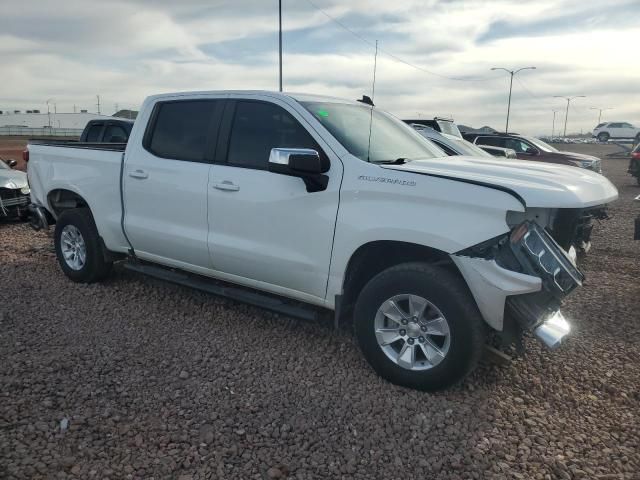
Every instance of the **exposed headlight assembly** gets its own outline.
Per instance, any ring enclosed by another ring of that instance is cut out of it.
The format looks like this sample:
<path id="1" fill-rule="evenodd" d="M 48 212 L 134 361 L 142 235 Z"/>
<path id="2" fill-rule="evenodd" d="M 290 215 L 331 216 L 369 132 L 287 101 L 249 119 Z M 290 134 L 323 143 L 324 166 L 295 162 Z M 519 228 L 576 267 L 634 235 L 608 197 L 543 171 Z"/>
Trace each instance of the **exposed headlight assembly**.
<path id="1" fill-rule="evenodd" d="M 25 186 L 20 189 L 20 192 L 25 195 L 29 194 L 30 193 L 30 189 L 29 186 Z"/>
<path id="2" fill-rule="evenodd" d="M 502 248 L 497 262 L 502 261 L 512 267 L 515 259 L 525 273 L 535 273 L 543 280 L 543 284 L 558 298 L 564 297 L 577 287 L 582 285 L 585 276 L 577 269 L 570 257 L 543 228 L 531 221 L 525 221 L 513 229 L 509 238 L 509 249 Z M 509 259 L 509 253 L 514 257 Z"/>

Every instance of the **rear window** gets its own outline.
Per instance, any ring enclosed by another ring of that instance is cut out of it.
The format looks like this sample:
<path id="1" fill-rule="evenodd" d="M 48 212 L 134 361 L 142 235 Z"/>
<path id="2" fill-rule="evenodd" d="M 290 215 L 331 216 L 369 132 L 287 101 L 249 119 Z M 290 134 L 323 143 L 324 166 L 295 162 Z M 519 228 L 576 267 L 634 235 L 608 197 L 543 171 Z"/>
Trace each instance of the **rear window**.
<path id="1" fill-rule="evenodd" d="M 102 130 L 103 126 L 103 124 L 93 124 L 89 129 L 87 133 L 86 141 L 89 142 L 98 142 L 100 137 L 100 134 Z"/>
<path id="2" fill-rule="evenodd" d="M 127 141 L 128 136 L 126 131 L 121 126 L 115 125 L 108 125 L 105 130 L 103 138 L 104 142 L 112 143 L 117 142 L 123 143 Z"/>
<path id="3" fill-rule="evenodd" d="M 440 131 L 443 133 L 449 134 L 457 137 L 462 138 L 462 135 L 459 130 L 456 124 L 449 121 L 437 120 L 438 126 L 440 127 Z"/>
<path id="4" fill-rule="evenodd" d="M 205 162 L 207 144 L 211 130 L 214 126 L 213 122 L 215 109 L 218 102 L 214 100 L 191 100 L 187 101 L 166 102 L 158 104 L 156 116 L 152 131 L 146 145 L 147 149 L 156 156 L 164 158 L 200 162 Z"/>

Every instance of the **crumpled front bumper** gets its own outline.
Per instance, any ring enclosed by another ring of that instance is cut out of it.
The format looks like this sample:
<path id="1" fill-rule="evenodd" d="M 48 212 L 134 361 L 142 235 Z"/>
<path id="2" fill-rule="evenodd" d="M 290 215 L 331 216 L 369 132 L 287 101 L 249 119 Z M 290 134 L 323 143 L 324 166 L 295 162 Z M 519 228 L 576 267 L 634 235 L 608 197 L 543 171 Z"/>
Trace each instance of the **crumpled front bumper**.
<path id="1" fill-rule="evenodd" d="M 497 331 L 503 331 L 506 317 L 514 319 L 522 330 L 532 331 L 546 346 L 556 348 L 570 332 L 570 326 L 560 312 L 561 300 L 581 285 L 584 277 L 574 264 L 572 259 L 552 238 L 548 233 L 534 222 L 527 221 L 515 228 L 508 234 L 484 245 L 457 253 L 451 256 L 467 283 L 486 322 Z"/>

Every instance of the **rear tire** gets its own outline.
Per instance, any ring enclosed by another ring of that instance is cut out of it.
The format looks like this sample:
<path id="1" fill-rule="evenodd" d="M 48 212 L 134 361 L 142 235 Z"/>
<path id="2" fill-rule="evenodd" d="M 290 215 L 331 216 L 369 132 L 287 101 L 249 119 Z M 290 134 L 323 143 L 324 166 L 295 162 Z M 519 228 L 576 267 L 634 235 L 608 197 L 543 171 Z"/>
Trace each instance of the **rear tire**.
<path id="1" fill-rule="evenodd" d="M 65 210 L 59 217 L 56 223 L 54 235 L 54 240 L 56 255 L 59 263 L 66 276 L 75 282 L 84 283 L 91 283 L 99 281 L 107 277 L 112 267 L 112 262 L 105 260 L 103 249 L 97 229 L 89 209 L 85 208 Z"/>
<path id="2" fill-rule="evenodd" d="M 608 141 L 610 137 L 609 133 L 605 132 L 600 132 L 597 137 L 600 142 L 606 142 Z"/>
<path id="3" fill-rule="evenodd" d="M 474 369 L 482 354 L 485 341 L 485 324 L 467 287 L 461 279 L 449 271 L 423 263 L 399 264 L 382 272 L 369 281 L 362 290 L 356 303 L 354 315 L 356 335 L 363 354 L 375 371 L 382 377 L 395 384 L 420 390 L 431 391 L 442 389 L 458 382 Z M 420 299 L 426 301 L 427 305 L 419 317 L 415 313 L 419 311 Z M 437 322 L 442 327 L 432 328 L 434 319 L 444 318 L 445 322 Z M 397 311 L 395 305 L 407 316 L 393 319 Z M 398 325 L 398 333 L 391 332 Z M 407 349 L 416 349 L 407 355 Z M 397 340 L 393 340 L 395 335 L 400 335 Z"/>

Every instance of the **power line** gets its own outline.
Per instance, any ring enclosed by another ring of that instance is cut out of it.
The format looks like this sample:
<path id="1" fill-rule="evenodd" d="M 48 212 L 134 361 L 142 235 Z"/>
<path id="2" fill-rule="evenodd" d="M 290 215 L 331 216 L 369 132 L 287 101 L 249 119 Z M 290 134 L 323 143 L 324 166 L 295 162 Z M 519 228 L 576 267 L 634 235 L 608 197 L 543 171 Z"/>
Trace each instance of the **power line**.
<path id="1" fill-rule="evenodd" d="M 400 63 L 425 73 L 445 79 L 455 81 L 481 82 L 495 80 L 496 77 L 478 77 L 474 78 L 460 77 L 452 77 L 435 72 L 414 64 L 396 55 L 379 47 L 377 51 Z M 306 0 L 310 5 L 339 26 L 357 38 L 371 47 L 375 49 L 375 43 L 348 27 L 348 26 L 319 7 L 311 0 Z"/>

